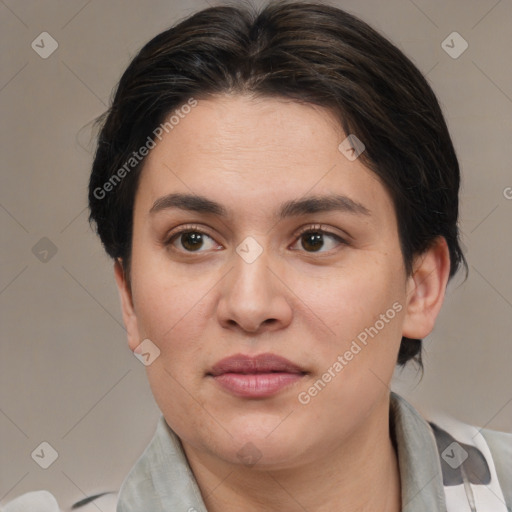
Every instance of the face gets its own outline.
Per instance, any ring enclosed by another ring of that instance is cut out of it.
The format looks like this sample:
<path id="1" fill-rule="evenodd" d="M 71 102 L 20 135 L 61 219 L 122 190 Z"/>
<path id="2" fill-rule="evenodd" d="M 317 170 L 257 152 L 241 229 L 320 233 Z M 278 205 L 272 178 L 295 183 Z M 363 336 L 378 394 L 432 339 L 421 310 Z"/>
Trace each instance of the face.
<path id="1" fill-rule="evenodd" d="M 392 199 L 377 177 L 357 159 L 351 160 L 337 148 L 346 137 L 335 118 L 327 110 L 278 99 L 256 99 L 245 96 L 221 96 L 201 101 L 168 132 L 146 158 L 135 200 L 130 289 L 116 268 L 131 350 L 148 338 L 161 353 L 146 369 L 154 396 L 168 423 L 188 448 L 234 464 L 256 458 L 262 466 L 289 467 L 328 453 L 368 427 L 387 405 L 388 388 L 409 313 L 411 281 L 405 274 Z M 233 355 L 235 360 L 218 363 Z"/>

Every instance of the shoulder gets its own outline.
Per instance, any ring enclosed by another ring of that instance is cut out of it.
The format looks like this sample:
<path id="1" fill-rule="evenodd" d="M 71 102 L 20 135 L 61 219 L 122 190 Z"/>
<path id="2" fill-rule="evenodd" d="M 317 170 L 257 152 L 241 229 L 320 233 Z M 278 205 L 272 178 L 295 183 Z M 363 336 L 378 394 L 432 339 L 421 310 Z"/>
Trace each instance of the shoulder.
<path id="1" fill-rule="evenodd" d="M 512 433 L 508 433 L 490 430 L 482 428 L 481 433 L 489 447 L 495 466 L 497 475 L 509 510 L 512 510 Z"/>
<path id="2" fill-rule="evenodd" d="M 0 512 L 18 512 L 22 511 L 33 512 L 60 512 L 61 509 L 54 495 L 45 490 L 39 490 L 26 493 L 16 498 L 0 507 Z M 116 506 L 117 498 L 116 493 L 108 492 L 90 496 L 82 499 L 74 504 L 70 510 L 78 510 L 81 512 L 98 512 L 99 509 L 103 512 L 116 512 Z"/>
<path id="3" fill-rule="evenodd" d="M 475 493 L 475 501 L 489 502 L 495 499 L 494 508 L 490 510 L 504 510 L 504 504 L 507 511 L 512 512 L 512 434 L 480 428 L 476 426 L 464 423 L 443 415 L 438 415 L 434 420 L 429 422 L 435 436 L 439 454 L 445 488 L 453 492 L 453 487 L 464 484 L 467 490 L 471 487 L 471 492 Z"/>
<path id="4" fill-rule="evenodd" d="M 98 512 L 99 509 L 103 512 L 116 512 L 117 500 L 117 494 L 113 492 L 107 492 L 87 497 L 73 504 L 72 509 L 81 512 Z"/>

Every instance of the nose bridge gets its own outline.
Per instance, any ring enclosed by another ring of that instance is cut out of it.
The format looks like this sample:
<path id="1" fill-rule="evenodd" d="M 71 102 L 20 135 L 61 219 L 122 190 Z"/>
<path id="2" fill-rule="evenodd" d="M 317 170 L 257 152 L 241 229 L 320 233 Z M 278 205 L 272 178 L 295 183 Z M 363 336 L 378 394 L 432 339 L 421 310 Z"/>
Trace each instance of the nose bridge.
<path id="1" fill-rule="evenodd" d="M 269 249 L 265 248 L 253 239 L 249 237 L 236 247 L 236 254 L 233 259 L 234 269 L 231 286 L 231 291 L 235 297 L 238 296 L 242 299 L 250 302 L 251 296 L 256 300 L 270 300 L 274 283 L 271 282 L 273 276 L 269 269 L 271 261 Z"/>
<path id="2" fill-rule="evenodd" d="M 224 285 L 219 306 L 219 320 L 226 325 L 235 323 L 246 331 L 257 331 L 265 322 L 265 325 L 276 324 L 283 325 L 290 321 L 291 315 L 291 309 L 286 296 L 286 287 L 281 286 L 273 271 L 271 271 L 273 259 L 269 249 L 261 245 L 249 236 L 237 246 L 236 251 L 233 255 L 233 269 Z"/>

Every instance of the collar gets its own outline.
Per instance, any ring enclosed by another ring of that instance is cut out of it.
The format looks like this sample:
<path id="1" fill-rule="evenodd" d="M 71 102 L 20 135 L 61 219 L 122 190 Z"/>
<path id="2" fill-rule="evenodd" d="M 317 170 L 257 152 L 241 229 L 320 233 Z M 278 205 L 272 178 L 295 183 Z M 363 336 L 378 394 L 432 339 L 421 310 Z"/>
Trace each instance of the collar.
<path id="1" fill-rule="evenodd" d="M 119 495 L 117 512 L 163 512 L 173 510 L 180 510 L 188 512 L 207 512 L 197 483 L 184 453 L 180 440 L 161 417 L 152 440 L 123 483 Z M 397 394 L 391 392 L 390 403 L 390 430 L 397 450 L 402 492 L 402 512 L 446 512 L 442 475 L 435 438 L 429 425 L 412 406 Z"/>
<path id="2" fill-rule="evenodd" d="M 390 407 L 390 431 L 397 450 L 401 484 L 402 512 L 446 512 L 446 506 L 441 467 L 435 437 L 429 425 L 409 403 L 397 394 L 391 392 Z"/>

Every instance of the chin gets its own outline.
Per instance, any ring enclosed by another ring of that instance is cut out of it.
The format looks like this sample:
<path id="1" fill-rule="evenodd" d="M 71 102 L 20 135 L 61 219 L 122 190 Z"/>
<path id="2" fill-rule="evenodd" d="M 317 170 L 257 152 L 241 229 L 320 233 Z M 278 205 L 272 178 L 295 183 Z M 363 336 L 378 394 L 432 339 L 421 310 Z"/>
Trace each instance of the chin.
<path id="1" fill-rule="evenodd" d="M 232 463 L 239 463 L 249 466 L 285 466 L 293 461 L 297 456 L 300 448 L 304 448 L 305 435 L 300 435 L 289 418 L 283 420 L 286 416 L 279 418 L 274 415 L 267 416 L 250 414 L 243 417 L 239 417 L 233 422 L 225 425 L 231 436 L 225 446 L 226 456 Z"/>

